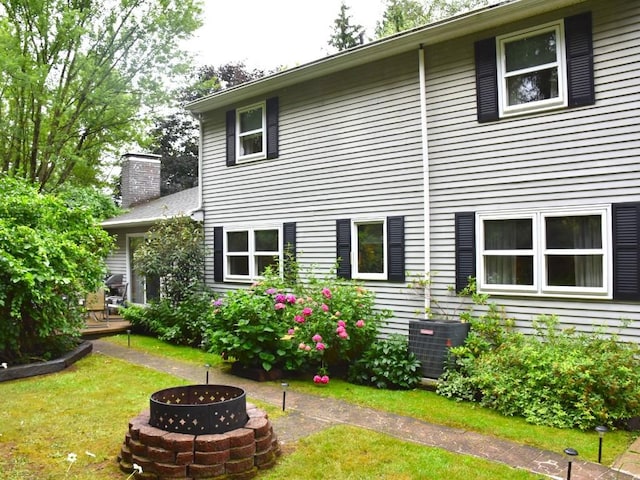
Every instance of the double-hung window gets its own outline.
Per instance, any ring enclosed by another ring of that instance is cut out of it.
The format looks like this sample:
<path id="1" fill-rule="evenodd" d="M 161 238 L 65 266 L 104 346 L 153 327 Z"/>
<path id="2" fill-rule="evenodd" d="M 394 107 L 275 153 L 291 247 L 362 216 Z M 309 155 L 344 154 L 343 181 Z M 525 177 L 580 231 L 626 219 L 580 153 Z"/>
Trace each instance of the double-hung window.
<path id="1" fill-rule="evenodd" d="M 477 214 L 478 242 L 478 284 L 481 291 L 493 292 L 589 297 L 591 296 L 611 296 L 610 277 L 610 209 L 606 207 L 596 207 L 591 209 L 571 210 L 546 210 L 503 214 Z"/>
<path id="2" fill-rule="evenodd" d="M 238 109 L 236 113 L 237 117 L 237 144 L 238 160 L 245 160 L 265 158 L 266 146 L 266 141 L 265 128 L 266 122 L 265 103 L 261 102 L 242 109 Z"/>
<path id="3" fill-rule="evenodd" d="M 352 243 L 355 247 L 354 251 L 353 272 L 353 277 L 363 279 L 387 279 L 386 264 L 386 248 L 387 243 L 386 236 L 386 219 L 378 220 L 354 221 L 352 231 Z"/>
<path id="4" fill-rule="evenodd" d="M 224 238 L 225 242 L 224 247 L 225 266 L 224 277 L 229 280 L 251 281 L 260 278 L 268 267 L 280 268 L 282 260 L 281 228 L 277 227 L 262 227 L 258 228 L 248 228 L 226 229 Z"/>
<path id="5" fill-rule="evenodd" d="M 567 105 L 566 84 L 566 70 L 563 22 L 557 22 L 529 30 L 515 33 L 497 38 L 498 64 L 498 92 L 500 112 L 501 117 L 533 110 L 543 110 Z"/>

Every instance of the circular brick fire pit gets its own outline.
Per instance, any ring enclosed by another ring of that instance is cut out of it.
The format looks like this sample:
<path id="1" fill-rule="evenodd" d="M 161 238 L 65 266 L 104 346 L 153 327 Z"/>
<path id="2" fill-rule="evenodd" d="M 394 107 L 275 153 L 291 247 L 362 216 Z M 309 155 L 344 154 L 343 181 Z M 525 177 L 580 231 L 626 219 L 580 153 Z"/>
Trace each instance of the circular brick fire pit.
<path id="1" fill-rule="evenodd" d="M 167 389 L 154 393 L 150 400 L 150 409 L 131 420 L 118 460 L 121 470 L 130 474 L 134 463 L 142 467 L 144 473 L 136 477 L 153 480 L 174 479 L 248 479 L 256 475 L 259 469 L 272 468 L 280 452 L 279 445 L 271 423 L 265 412 L 246 402 L 245 391 L 239 388 L 217 385 L 194 385 Z"/>

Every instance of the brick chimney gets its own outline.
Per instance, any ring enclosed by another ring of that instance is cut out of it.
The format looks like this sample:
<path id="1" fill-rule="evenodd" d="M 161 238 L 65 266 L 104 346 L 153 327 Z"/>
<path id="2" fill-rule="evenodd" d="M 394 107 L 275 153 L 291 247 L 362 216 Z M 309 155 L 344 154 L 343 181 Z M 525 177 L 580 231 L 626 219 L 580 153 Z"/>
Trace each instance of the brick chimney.
<path id="1" fill-rule="evenodd" d="M 121 188 L 122 202 L 122 207 L 127 208 L 160 197 L 161 169 L 160 155 L 150 154 L 128 153 L 122 156 Z"/>

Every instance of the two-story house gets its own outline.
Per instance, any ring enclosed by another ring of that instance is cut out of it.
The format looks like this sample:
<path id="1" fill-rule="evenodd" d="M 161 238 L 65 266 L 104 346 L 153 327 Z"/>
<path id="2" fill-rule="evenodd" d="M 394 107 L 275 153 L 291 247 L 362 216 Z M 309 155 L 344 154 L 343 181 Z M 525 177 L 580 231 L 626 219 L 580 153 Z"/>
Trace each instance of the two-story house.
<path id="1" fill-rule="evenodd" d="M 395 311 L 387 331 L 405 332 L 425 300 L 406 286 L 413 275 L 433 274 L 432 294 L 447 306 L 449 285 L 463 286 L 468 276 L 476 276 L 479 290 L 490 294 L 525 331 L 539 314 L 558 314 L 563 325 L 589 331 L 599 324 L 617 329 L 625 318 L 633 321 L 622 329 L 622 339 L 640 340 L 640 2 L 627 0 L 510 0 L 386 38 L 199 99 L 186 106 L 201 122 L 201 182 L 205 232 L 211 255 L 207 264 L 207 283 L 220 292 L 248 285 L 290 244 L 299 263 L 327 273 L 339 259 L 337 275 L 360 280 L 376 292 L 379 304 Z"/>

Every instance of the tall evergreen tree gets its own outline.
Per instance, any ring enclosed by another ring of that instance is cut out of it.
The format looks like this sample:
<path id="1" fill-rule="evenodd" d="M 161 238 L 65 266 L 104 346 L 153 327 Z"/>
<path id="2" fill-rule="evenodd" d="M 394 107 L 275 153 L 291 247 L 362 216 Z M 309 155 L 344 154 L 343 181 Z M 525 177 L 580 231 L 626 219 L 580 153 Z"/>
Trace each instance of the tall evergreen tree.
<path id="1" fill-rule="evenodd" d="M 363 27 L 357 24 L 353 25 L 351 23 L 351 17 L 348 13 L 349 7 L 343 2 L 342 2 L 339 15 L 334 21 L 333 32 L 328 43 L 331 46 L 340 51 L 353 47 L 362 43 Z"/>

